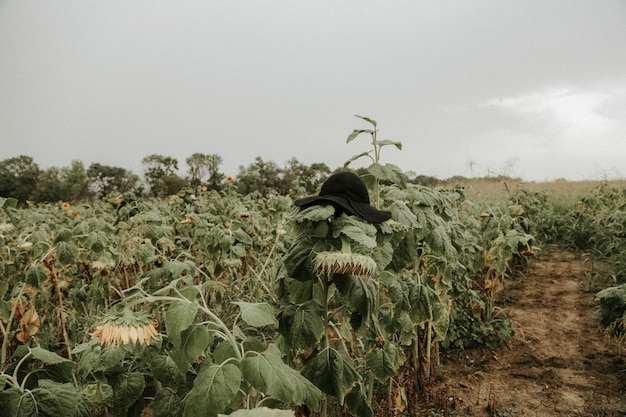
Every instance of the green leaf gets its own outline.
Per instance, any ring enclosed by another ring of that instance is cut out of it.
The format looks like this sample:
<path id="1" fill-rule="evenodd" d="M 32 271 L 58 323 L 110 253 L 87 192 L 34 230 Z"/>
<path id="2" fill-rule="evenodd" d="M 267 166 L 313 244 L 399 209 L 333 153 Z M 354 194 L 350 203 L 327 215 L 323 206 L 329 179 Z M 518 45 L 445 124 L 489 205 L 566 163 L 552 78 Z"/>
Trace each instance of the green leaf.
<path id="1" fill-rule="evenodd" d="M 346 143 L 348 143 L 352 141 L 361 134 L 363 133 L 367 133 L 372 134 L 375 132 L 373 130 L 365 129 L 356 129 L 351 133 L 350 133 L 346 140 Z"/>
<path id="2" fill-rule="evenodd" d="M 235 239 L 244 244 L 249 245 L 253 244 L 253 240 L 252 239 L 244 230 L 240 229 L 236 229 L 233 233 L 233 235 Z"/>
<path id="3" fill-rule="evenodd" d="M 67 242 L 71 240 L 72 238 L 72 231 L 64 227 L 62 227 L 58 229 L 53 242 L 55 244 L 61 242 Z"/>
<path id="4" fill-rule="evenodd" d="M 56 244 L 56 250 L 59 262 L 64 265 L 74 263 L 76 259 L 77 259 L 79 255 L 79 251 L 77 246 L 71 242 L 61 241 Z"/>
<path id="5" fill-rule="evenodd" d="M 36 404 L 32 395 L 28 392 L 23 393 L 18 388 L 11 388 L 0 391 L 0 407 L 8 412 L 8 417 L 31 417 L 29 416 L 38 417 Z"/>
<path id="6" fill-rule="evenodd" d="M 8 197 L 6 198 L 0 197 L 0 208 L 4 207 L 9 208 L 16 208 L 18 203 L 18 199 L 12 197 Z"/>
<path id="7" fill-rule="evenodd" d="M 173 387 L 183 383 L 184 381 L 184 373 L 180 371 L 176 363 L 171 356 L 168 356 L 160 354 L 151 355 L 148 362 L 150 370 L 154 378 L 162 385 L 168 387 Z"/>
<path id="8" fill-rule="evenodd" d="M 355 116 L 368 122 L 374 126 L 375 127 L 377 126 L 377 122 L 374 120 L 368 117 L 357 115 L 355 115 Z"/>
<path id="9" fill-rule="evenodd" d="M 390 208 L 392 214 L 392 218 L 396 221 L 404 226 L 412 228 L 418 228 L 422 227 L 418 221 L 417 215 L 411 211 L 405 202 L 399 201 L 394 201 Z"/>
<path id="10" fill-rule="evenodd" d="M 410 309 L 411 318 L 415 324 L 422 324 L 433 320 L 433 316 L 432 312 L 433 310 L 433 305 L 438 302 L 438 297 L 436 291 L 427 285 L 420 284 L 413 287 L 410 294 L 411 310 Z"/>
<path id="11" fill-rule="evenodd" d="M 345 398 L 345 404 L 350 412 L 355 416 L 364 417 L 373 417 L 373 411 L 368 403 L 365 391 L 362 384 L 358 384 L 352 388 Z"/>
<path id="12" fill-rule="evenodd" d="M 153 417 L 178 417 L 182 415 L 183 409 L 180 397 L 176 393 L 176 392 L 169 388 L 159 390 L 155 395 L 153 405 Z"/>
<path id="13" fill-rule="evenodd" d="M 309 236 L 301 236 L 296 241 L 283 259 L 283 263 L 289 276 L 299 281 L 305 281 L 314 280 L 315 276 L 313 273 L 313 269 L 311 254 L 316 240 Z"/>
<path id="14" fill-rule="evenodd" d="M 315 222 L 324 221 L 328 219 L 334 215 L 335 209 L 332 205 L 328 204 L 329 205 L 314 205 L 301 210 L 297 214 L 294 218 L 296 222 L 301 223 L 306 221 Z"/>
<path id="15" fill-rule="evenodd" d="M 397 141 L 385 140 L 377 140 L 377 143 L 380 147 L 387 146 L 391 145 L 396 147 L 397 149 L 402 150 L 402 143 Z"/>
<path id="16" fill-rule="evenodd" d="M 183 401 L 184 407 L 184 417 L 190 417 L 204 416 L 209 417 L 217 416 L 217 413 L 225 411 L 237 394 L 239 390 L 242 375 L 240 369 L 234 364 L 229 363 L 222 365 L 211 365 L 201 368 L 200 372 L 194 381 L 193 386 Z"/>
<path id="17" fill-rule="evenodd" d="M 25 267 L 24 272 L 26 283 L 31 286 L 35 288 L 39 288 L 40 286 L 48 277 L 46 269 L 40 264 L 30 264 Z"/>
<path id="18" fill-rule="evenodd" d="M 380 181 L 382 181 L 398 185 L 404 187 L 408 181 L 407 175 L 397 166 L 393 164 L 388 164 L 382 165 L 377 163 L 373 163 L 368 167 L 368 171 Z"/>
<path id="19" fill-rule="evenodd" d="M 171 356 L 181 372 L 185 373 L 197 359 L 198 357 L 202 355 L 212 339 L 211 335 L 208 329 L 202 325 L 197 324 L 189 327 L 181 332 L 179 342 L 174 348 L 171 353 Z"/>
<path id="20" fill-rule="evenodd" d="M 400 282 L 402 281 L 392 273 L 388 271 L 383 271 L 378 276 L 379 280 L 383 285 L 389 299 L 396 309 L 404 309 L 409 306 L 409 291 L 407 287 Z"/>
<path id="21" fill-rule="evenodd" d="M 397 349 L 394 343 L 386 341 L 384 346 L 382 348 L 376 347 L 365 355 L 365 359 L 367 367 L 380 382 L 386 381 L 386 379 L 395 375 L 397 371 L 396 351 Z"/>
<path id="22" fill-rule="evenodd" d="M 224 341 L 219 342 L 213 351 L 212 359 L 216 363 L 224 363 L 231 359 L 237 358 L 237 352 L 231 343 L 226 340 L 222 340 Z"/>
<path id="23" fill-rule="evenodd" d="M 286 339 L 290 349 L 295 350 L 315 347 L 319 341 L 324 331 L 324 322 L 322 318 L 324 311 L 318 304 L 311 300 L 299 305 L 290 305 L 280 314 L 280 325 L 279 330 Z"/>
<path id="24" fill-rule="evenodd" d="M 132 372 L 128 374 L 119 374 L 114 377 L 111 382 L 112 384 L 114 402 L 116 409 L 121 410 L 137 401 L 141 396 L 145 387 L 145 380 L 143 374 L 139 372 Z"/>
<path id="25" fill-rule="evenodd" d="M 601 326 L 608 327 L 626 314 L 626 284 L 622 284 L 620 285 L 606 288 L 598 292 L 595 296 L 595 300 L 599 302 L 599 308 L 596 315 L 600 320 Z"/>
<path id="26" fill-rule="evenodd" d="M 39 369 L 38 374 L 39 379 L 50 379 L 59 382 L 71 382 L 75 381 L 74 376 L 74 371 L 76 367 L 76 363 L 68 360 L 58 364 L 47 365 L 44 367 Z"/>
<path id="27" fill-rule="evenodd" d="M 97 352 L 99 353 L 99 360 L 100 366 L 96 370 L 100 370 L 105 371 L 117 366 L 121 363 L 125 355 L 125 352 L 123 348 L 115 346 L 111 346 L 103 349 L 97 348 Z"/>
<path id="28" fill-rule="evenodd" d="M 333 232 L 332 236 L 335 238 L 339 238 L 342 233 L 344 235 L 354 242 L 366 248 L 370 249 L 375 248 L 377 244 L 376 239 L 377 230 L 375 226 L 355 216 L 342 215 L 342 216 L 335 219 L 333 223 Z"/>
<path id="29" fill-rule="evenodd" d="M 293 402 L 298 405 L 305 404 L 316 410 L 323 393 L 308 380 L 295 370 L 284 363 L 281 358 L 281 352 L 274 344 L 270 344 L 267 350 L 259 354 L 244 358 L 241 365 L 242 374 L 247 382 L 260 391 L 287 404 Z"/>
<path id="30" fill-rule="evenodd" d="M 444 220 L 437 216 L 436 225 L 431 232 L 427 239 L 428 243 L 435 252 L 444 256 L 450 263 L 455 262 L 458 258 L 458 253 L 456 249 L 453 245 L 450 237 L 448 233 L 448 226 Z"/>
<path id="31" fill-rule="evenodd" d="M 96 372 L 100 370 L 96 368 L 100 362 L 100 348 L 98 348 L 87 350 L 81 355 L 76 368 L 77 375 L 78 375 L 82 378 L 84 378 L 92 372 Z"/>
<path id="32" fill-rule="evenodd" d="M 175 345 L 179 345 L 181 341 L 181 332 L 189 327 L 195 320 L 198 309 L 198 305 L 194 302 L 189 303 L 181 301 L 181 302 L 172 303 L 167 310 L 165 318 L 165 322 L 167 334 L 170 339 Z"/>
<path id="33" fill-rule="evenodd" d="M 353 225 L 347 225 L 337 230 L 348 237 L 355 242 L 364 246 L 370 249 L 375 248 L 377 244 L 375 237 L 370 235 L 366 234 L 362 227 L 357 226 Z"/>
<path id="34" fill-rule="evenodd" d="M 348 167 L 350 163 L 354 162 L 354 161 L 366 156 L 371 158 L 370 153 L 371 152 L 363 152 L 363 153 L 356 155 L 347 160 L 344 164 L 344 168 Z"/>
<path id="35" fill-rule="evenodd" d="M 55 353 L 44 349 L 39 347 L 30 348 L 30 352 L 35 359 L 39 360 L 45 364 L 50 365 L 55 364 L 59 364 L 63 362 L 70 362 L 70 360 L 66 359 Z"/>
<path id="36" fill-rule="evenodd" d="M 242 301 L 232 303 L 238 305 L 241 310 L 242 318 L 248 325 L 255 327 L 261 327 L 270 326 L 274 328 L 278 328 L 278 320 L 277 320 L 272 306 L 265 302 L 259 303 L 251 303 Z"/>
<path id="37" fill-rule="evenodd" d="M 192 272 L 195 270 L 195 266 L 193 262 L 189 260 L 182 261 L 174 260 L 170 260 L 164 263 L 163 268 L 171 274 L 171 279 L 177 279 L 184 275 Z"/>
<path id="38" fill-rule="evenodd" d="M 377 292 L 375 287 L 371 280 L 362 276 L 344 275 L 336 276 L 334 281 L 337 288 L 342 296 L 344 303 L 353 313 L 350 323 L 355 330 L 359 329 L 365 320 L 369 318 L 374 313 L 376 304 L 376 296 Z"/>
<path id="39" fill-rule="evenodd" d="M 301 304 L 306 302 L 314 298 L 315 288 L 319 287 L 315 281 L 311 280 L 303 281 L 295 280 L 291 280 L 284 283 L 285 287 L 285 291 L 289 294 L 289 302 L 296 304 Z"/>
<path id="40" fill-rule="evenodd" d="M 304 363 L 301 373 L 325 393 L 336 397 L 340 404 L 343 404 L 345 396 L 355 384 L 362 382 L 359 374 L 356 370 L 355 364 L 349 356 L 343 349 L 339 350 L 328 347 L 318 353 L 311 359 Z"/>
<path id="41" fill-rule="evenodd" d="M 38 381 L 39 386 L 32 390 L 32 395 L 35 399 L 36 405 L 38 411 L 36 415 L 49 416 L 59 416 L 68 415 L 72 417 L 90 416 L 89 410 L 81 395 L 71 383 L 59 383 L 51 380 L 43 379 Z"/>
<path id="42" fill-rule="evenodd" d="M 85 243 L 90 250 L 95 253 L 100 253 L 108 246 L 109 242 L 107 235 L 101 231 L 89 233 Z"/>
<path id="43" fill-rule="evenodd" d="M 421 284 L 411 289 L 410 299 L 411 303 L 411 308 L 410 313 L 412 321 L 417 324 L 429 323 L 435 331 L 436 340 L 443 340 L 448 330 L 450 322 L 450 316 L 448 308 L 448 303 L 443 301 L 436 290 L 427 285 Z"/>

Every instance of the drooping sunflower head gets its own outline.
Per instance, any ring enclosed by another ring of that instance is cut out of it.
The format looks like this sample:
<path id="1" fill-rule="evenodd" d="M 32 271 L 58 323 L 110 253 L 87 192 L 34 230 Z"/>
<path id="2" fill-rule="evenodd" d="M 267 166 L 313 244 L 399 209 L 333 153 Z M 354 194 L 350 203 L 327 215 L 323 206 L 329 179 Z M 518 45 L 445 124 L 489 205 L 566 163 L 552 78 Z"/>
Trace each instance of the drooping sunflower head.
<path id="1" fill-rule="evenodd" d="M 337 251 L 324 251 L 317 254 L 314 260 L 314 269 L 316 275 L 329 274 L 339 274 L 352 275 L 371 276 L 375 271 L 377 266 L 375 261 L 370 257 L 362 254 L 352 253 L 348 253 Z"/>
<path id="2" fill-rule="evenodd" d="M 104 346 L 116 346 L 128 344 L 136 345 L 141 344 L 149 345 L 152 339 L 157 339 L 159 335 L 156 329 L 157 322 L 144 312 L 135 312 L 125 311 L 120 315 L 107 315 L 92 334 L 92 336 L 98 339 L 100 344 Z"/>

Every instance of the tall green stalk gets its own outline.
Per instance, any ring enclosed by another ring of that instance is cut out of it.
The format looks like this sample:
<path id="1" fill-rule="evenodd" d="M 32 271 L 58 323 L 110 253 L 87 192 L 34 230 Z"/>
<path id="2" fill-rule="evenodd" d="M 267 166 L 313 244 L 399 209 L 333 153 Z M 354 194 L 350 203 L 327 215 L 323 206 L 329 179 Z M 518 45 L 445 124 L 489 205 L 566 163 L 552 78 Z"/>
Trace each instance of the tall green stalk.
<path id="1" fill-rule="evenodd" d="M 392 145 L 401 150 L 402 146 L 401 142 L 386 140 L 379 140 L 378 135 L 377 122 L 371 118 L 355 115 L 357 117 L 367 122 L 372 125 L 372 129 L 355 129 L 347 138 L 346 143 L 350 142 L 363 133 L 369 134 L 371 137 L 371 141 L 372 149 L 370 150 L 354 156 L 344 163 L 344 167 L 346 167 L 352 162 L 362 157 L 366 157 L 370 159 L 372 163 L 368 169 L 368 171 L 374 176 L 374 181 L 372 186 L 373 190 L 373 204 L 378 210 L 380 207 L 380 176 L 374 167 L 380 167 L 381 155 L 381 151 L 382 147 Z"/>

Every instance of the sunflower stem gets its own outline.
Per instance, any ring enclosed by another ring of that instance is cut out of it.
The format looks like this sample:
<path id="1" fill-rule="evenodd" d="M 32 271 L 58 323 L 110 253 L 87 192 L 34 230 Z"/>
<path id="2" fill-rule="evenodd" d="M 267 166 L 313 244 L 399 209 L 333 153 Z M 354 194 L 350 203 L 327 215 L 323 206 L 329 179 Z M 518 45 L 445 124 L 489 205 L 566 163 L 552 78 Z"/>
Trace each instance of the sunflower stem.
<path id="1" fill-rule="evenodd" d="M 329 292 L 330 282 L 332 278 L 332 273 L 326 273 L 322 275 L 322 279 L 324 307 L 324 343 L 323 350 L 329 349 L 330 347 L 329 331 L 331 327 L 329 323 L 330 323 L 329 305 Z M 320 417 L 327 417 L 327 412 L 328 400 L 325 394 L 321 401 L 321 406 Z"/>
<path id="2" fill-rule="evenodd" d="M 344 253 L 351 254 L 352 252 L 351 248 L 351 244 L 349 240 L 344 234 L 340 234 L 340 238 L 342 246 L 341 247 L 341 252 Z"/>
<path id="3" fill-rule="evenodd" d="M 13 305 L 6 325 L 2 327 L 2 332 L 3 340 L 0 355 L 0 366 L 4 366 L 4 365 L 8 360 L 8 350 L 11 340 L 9 336 L 18 305 L 20 304 L 20 300 L 25 288 L 25 285 L 22 285 L 18 294 L 16 298 L 15 297 L 16 301 Z"/>

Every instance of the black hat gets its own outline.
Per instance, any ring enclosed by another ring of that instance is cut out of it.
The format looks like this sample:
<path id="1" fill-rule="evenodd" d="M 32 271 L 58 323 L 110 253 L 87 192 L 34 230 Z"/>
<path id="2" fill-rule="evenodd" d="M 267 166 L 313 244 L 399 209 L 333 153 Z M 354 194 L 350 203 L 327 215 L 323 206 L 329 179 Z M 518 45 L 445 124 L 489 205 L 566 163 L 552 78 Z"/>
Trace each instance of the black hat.
<path id="1" fill-rule="evenodd" d="M 326 182 L 322 185 L 321 190 L 318 196 L 306 197 L 295 201 L 294 205 L 305 208 L 315 205 L 320 205 L 331 204 L 341 212 L 358 216 L 364 220 L 373 223 L 378 223 L 383 222 L 391 218 L 391 213 L 387 211 L 381 211 L 370 205 L 370 200 L 366 185 L 357 175 L 351 172 L 339 172 L 328 178 Z"/>

